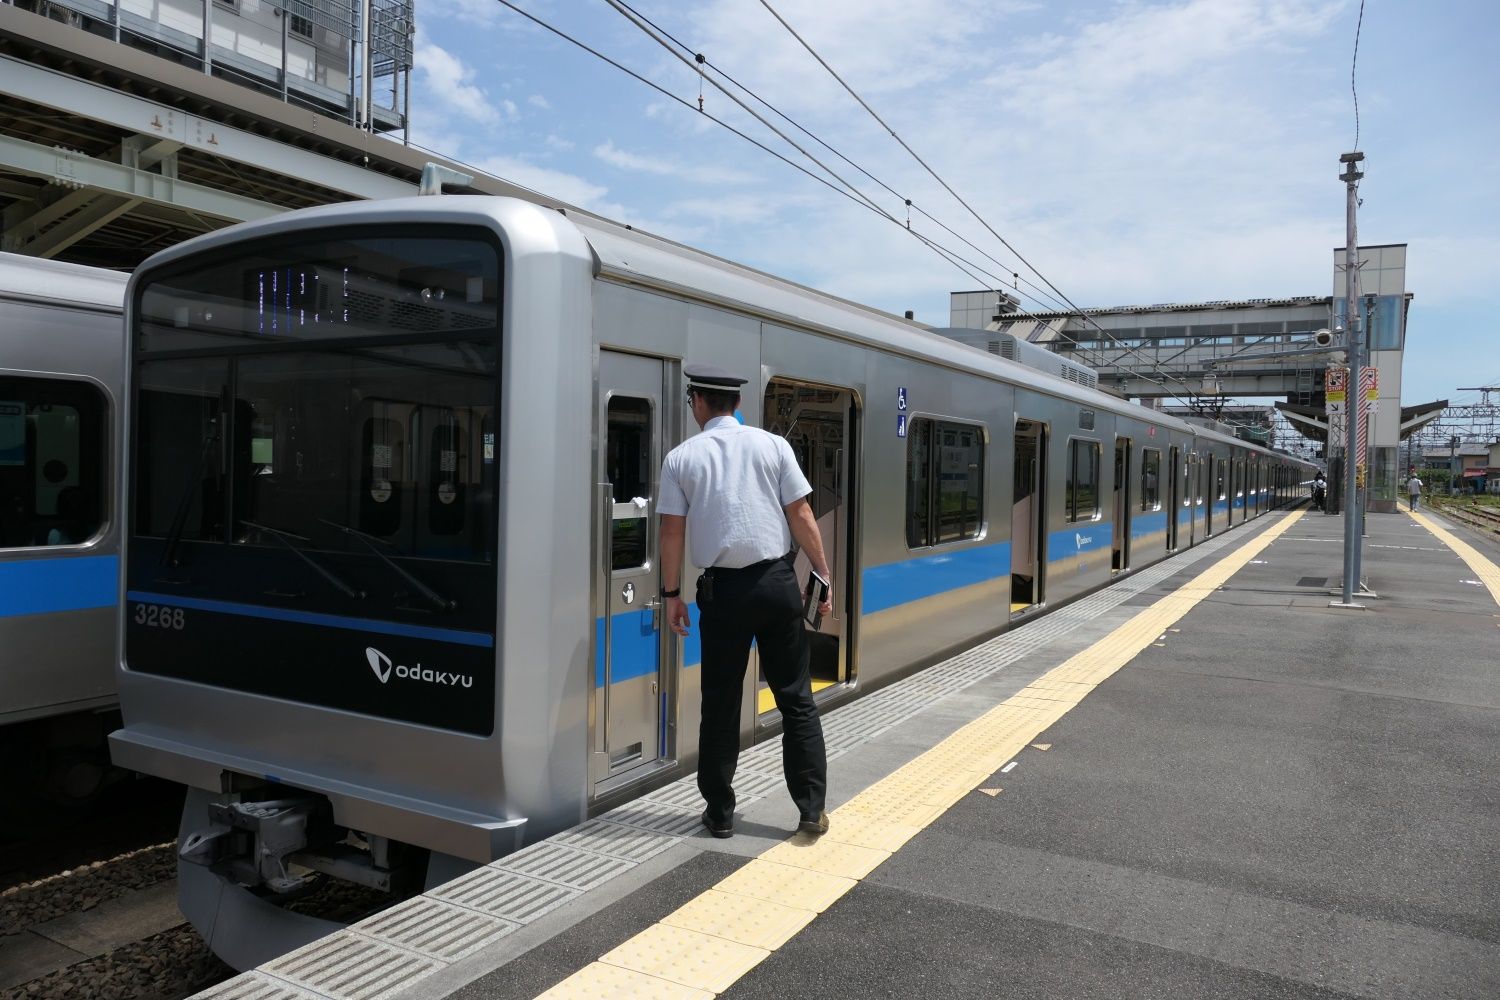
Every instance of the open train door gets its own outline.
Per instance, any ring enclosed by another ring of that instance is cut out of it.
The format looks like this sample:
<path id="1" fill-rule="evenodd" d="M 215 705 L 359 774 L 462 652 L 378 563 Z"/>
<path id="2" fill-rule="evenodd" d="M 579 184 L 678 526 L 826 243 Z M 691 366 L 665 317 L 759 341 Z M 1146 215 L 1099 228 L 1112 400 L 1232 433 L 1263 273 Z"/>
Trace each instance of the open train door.
<path id="1" fill-rule="evenodd" d="M 859 409 L 856 394 L 852 389 L 779 377 L 769 380 L 764 395 L 763 428 L 787 439 L 812 490 L 809 499 L 829 565 L 834 599 L 832 615 L 816 624 L 804 623 L 810 648 L 810 669 L 814 694 L 853 681 L 850 658 L 853 619 L 850 602 L 855 593 L 856 515 Z M 775 703 L 763 676 L 757 673 L 756 714 L 764 722 L 775 721 Z M 799 582 L 805 585 L 812 570 L 807 554 L 799 552 L 793 567 Z"/>
<path id="2" fill-rule="evenodd" d="M 1044 480 L 1047 428 L 1043 423 L 1018 417 L 1014 434 L 1013 497 L 1011 512 L 1011 548 L 1012 590 L 1010 611 L 1013 616 L 1042 604 L 1045 566 L 1045 499 Z"/>
<path id="3" fill-rule="evenodd" d="M 1130 522 L 1131 512 L 1130 491 L 1132 441 L 1128 438 L 1116 437 L 1115 442 L 1112 525 L 1112 572 L 1121 572 L 1129 568 L 1130 558 Z"/>
<path id="4" fill-rule="evenodd" d="M 1172 445 L 1169 450 L 1168 494 L 1167 503 L 1168 516 L 1166 549 L 1169 553 L 1177 550 L 1179 546 L 1178 536 L 1180 511 L 1182 506 L 1182 478 L 1180 448 Z"/>

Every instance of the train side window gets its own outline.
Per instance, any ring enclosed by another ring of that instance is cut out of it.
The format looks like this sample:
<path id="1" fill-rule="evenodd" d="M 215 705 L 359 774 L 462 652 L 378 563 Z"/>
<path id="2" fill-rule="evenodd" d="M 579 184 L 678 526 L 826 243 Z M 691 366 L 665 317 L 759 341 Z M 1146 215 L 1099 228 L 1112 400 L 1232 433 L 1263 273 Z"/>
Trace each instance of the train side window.
<path id="1" fill-rule="evenodd" d="M 1216 499 L 1221 500 L 1226 499 L 1226 459 L 1219 458 L 1216 464 Z"/>
<path id="2" fill-rule="evenodd" d="M 1156 449 L 1145 449 L 1143 453 L 1141 484 L 1141 511 L 1161 510 L 1161 505 L 1159 489 L 1161 453 Z"/>
<path id="3" fill-rule="evenodd" d="M 639 508 L 632 502 L 638 497 L 650 499 L 652 495 L 653 457 L 652 407 L 649 399 L 615 395 L 609 399 L 607 409 L 606 462 L 613 503 L 611 570 L 623 570 L 644 566 L 648 560 L 649 530 L 648 508 Z"/>
<path id="4" fill-rule="evenodd" d="M 981 426 L 921 418 L 911 421 L 908 436 L 907 491 L 907 541 L 910 549 L 979 537 L 983 520 L 984 431 Z"/>
<path id="5" fill-rule="evenodd" d="M 1069 444 L 1069 456 L 1066 494 L 1067 504 L 1067 514 L 1069 522 L 1095 520 L 1099 515 L 1098 493 L 1101 447 L 1098 442 L 1083 440 L 1071 440 Z"/>
<path id="6" fill-rule="evenodd" d="M 929 536 L 930 514 L 930 459 L 932 428 L 932 421 L 923 417 L 912 421 L 908 433 L 908 453 L 906 485 L 907 543 L 909 548 L 923 547 L 931 544 Z"/>
<path id="7" fill-rule="evenodd" d="M 98 531 L 105 514 L 104 398 L 94 386 L 79 381 L 0 377 L 0 548 L 83 543 Z"/>

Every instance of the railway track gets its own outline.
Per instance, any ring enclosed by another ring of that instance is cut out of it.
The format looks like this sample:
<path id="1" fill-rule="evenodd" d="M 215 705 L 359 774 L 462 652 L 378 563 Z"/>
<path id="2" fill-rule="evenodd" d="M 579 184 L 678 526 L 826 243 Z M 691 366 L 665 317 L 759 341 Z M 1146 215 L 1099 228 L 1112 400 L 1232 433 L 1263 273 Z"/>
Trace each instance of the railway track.
<path id="1" fill-rule="evenodd" d="M 234 976 L 235 971 L 218 960 L 178 910 L 176 896 L 176 841 L 169 839 L 70 867 L 0 890 L 0 999 L 51 1000 L 177 1000 Z M 395 902 L 383 894 L 331 880 L 291 906 L 302 912 L 340 921 L 354 920 Z"/>
<path id="2" fill-rule="evenodd" d="M 1495 534 L 1500 534 L 1500 510 L 1495 507 L 1461 500 L 1440 500 L 1432 504 L 1435 510 L 1465 525 Z"/>
<path id="3" fill-rule="evenodd" d="M 86 997 L 113 1000 L 181 997 L 230 973 L 182 921 L 175 902 L 175 836 L 182 796 L 180 788 L 164 781 L 127 779 L 114 785 L 87 807 L 59 807 L 42 801 L 9 801 L 0 846 L 0 998 Z"/>

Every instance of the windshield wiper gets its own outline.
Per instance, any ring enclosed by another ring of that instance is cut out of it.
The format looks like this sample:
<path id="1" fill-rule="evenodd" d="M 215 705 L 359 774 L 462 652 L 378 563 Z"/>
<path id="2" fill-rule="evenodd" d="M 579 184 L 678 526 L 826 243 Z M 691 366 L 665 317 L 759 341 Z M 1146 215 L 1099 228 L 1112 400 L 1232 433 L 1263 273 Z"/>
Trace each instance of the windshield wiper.
<path id="1" fill-rule="evenodd" d="M 328 582 L 348 597 L 362 601 L 366 596 L 365 592 L 354 589 L 341 578 L 310 556 L 297 542 L 309 542 L 308 538 L 239 518 L 240 523 L 258 532 L 264 533 L 277 541 L 305 562 Z"/>
<path id="2" fill-rule="evenodd" d="M 164 545 L 159 564 L 173 568 L 181 566 L 177 556 L 178 547 L 185 529 L 186 521 L 193 497 L 203 478 L 213 446 L 219 441 L 216 421 L 214 432 L 205 438 L 198 460 L 178 500 Z"/>
<path id="3" fill-rule="evenodd" d="M 319 517 L 320 522 L 336 529 L 360 541 L 383 562 L 412 586 L 437 609 L 443 611 L 450 611 L 456 609 L 456 602 L 445 598 L 403 567 L 388 557 L 379 546 L 385 546 L 395 549 L 399 555 L 401 550 L 385 540 L 346 525 Z"/>

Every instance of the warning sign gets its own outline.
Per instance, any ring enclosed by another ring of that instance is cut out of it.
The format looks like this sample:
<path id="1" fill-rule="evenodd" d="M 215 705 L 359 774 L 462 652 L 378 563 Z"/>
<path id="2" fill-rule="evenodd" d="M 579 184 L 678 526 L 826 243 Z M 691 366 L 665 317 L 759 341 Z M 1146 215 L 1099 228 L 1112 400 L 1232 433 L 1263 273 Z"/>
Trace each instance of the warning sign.
<path id="1" fill-rule="evenodd" d="M 1325 383 L 1325 403 L 1328 413 L 1342 413 L 1347 401 L 1348 368 L 1339 366 L 1331 366 L 1326 370 Z"/>
<path id="2" fill-rule="evenodd" d="M 1338 366 L 1330 366 L 1326 371 L 1325 388 L 1326 396 L 1331 401 L 1336 399 L 1341 402 L 1345 400 L 1349 373 L 1347 368 Z"/>

